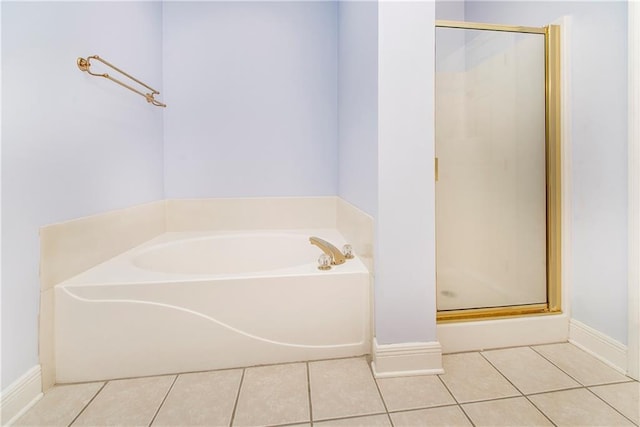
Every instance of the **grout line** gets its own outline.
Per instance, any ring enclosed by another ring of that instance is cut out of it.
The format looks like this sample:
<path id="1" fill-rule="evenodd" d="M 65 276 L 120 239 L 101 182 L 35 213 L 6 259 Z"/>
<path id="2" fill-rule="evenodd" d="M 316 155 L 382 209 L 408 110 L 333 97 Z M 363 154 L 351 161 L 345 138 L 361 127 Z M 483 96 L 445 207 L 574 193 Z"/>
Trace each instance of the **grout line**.
<path id="1" fill-rule="evenodd" d="M 471 424 L 471 425 L 475 427 L 476 425 L 474 422 L 465 410 L 463 406 L 460 404 L 458 404 L 457 407 L 461 410 L 464 415 L 468 420 Z"/>
<path id="2" fill-rule="evenodd" d="M 532 345 L 528 346 L 530 348 L 558 368 L 575 380 L 586 387 L 601 385 L 615 384 L 627 382 L 637 381 L 625 374 L 621 372 L 577 346 L 569 341 L 564 343 L 554 343 L 557 344 L 568 344 L 573 347 L 578 349 L 583 353 L 592 358 L 598 363 L 602 364 L 608 369 L 612 370 L 618 374 L 623 376 L 626 378 L 625 380 L 609 382 L 594 384 L 584 384 L 563 369 L 552 360 L 539 351 Z M 554 345 L 552 344 L 543 344 L 546 345 Z M 541 346 L 540 344 L 535 346 Z"/>
<path id="3" fill-rule="evenodd" d="M 391 427 L 394 427 L 393 421 L 390 415 L 387 405 L 380 388 L 377 380 L 374 375 L 372 366 L 370 362 L 367 362 L 367 364 L 368 368 L 377 390 L 380 398 L 382 402 Z"/>
<path id="4" fill-rule="evenodd" d="M 587 387 L 585 387 L 585 389 L 614 410 L 616 412 L 622 416 L 626 419 L 630 421 L 633 425 L 637 425 L 634 421 L 629 418 L 608 402 Z"/>
<path id="5" fill-rule="evenodd" d="M 523 344 L 525 345 L 517 345 L 496 347 L 492 347 L 484 349 L 474 350 L 468 350 L 456 351 L 447 353 L 443 353 L 443 356 L 450 355 L 468 354 L 475 353 L 487 352 L 504 350 L 520 348 L 531 346 L 529 345 Z M 546 345 L 561 344 L 568 343 L 568 341 L 560 341 L 556 342 L 540 344 L 531 344 L 536 346 L 541 345 Z"/>
<path id="6" fill-rule="evenodd" d="M 387 416 L 391 427 L 395 427 L 394 426 L 393 420 L 390 413 L 388 412 L 387 411 Z"/>
<path id="7" fill-rule="evenodd" d="M 103 385 L 100 388 L 84 406 L 80 411 L 73 419 L 69 424 L 70 427 L 78 418 L 79 418 L 82 413 L 84 413 L 87 408 L 102 391 L 106 386 L 109 382 L 110 381 L 105 381 Z"/>
<path id="8" fill-rule="evenodd" d="M 557 424 L 544 412 L 542 408 L 538 407 L 529 397 L 528 395 L 524 395 L 525 399 L 536 409 L 549 421 L 552 425 L 557 427 Z"/>
<path id="9" fill-rule="evenodd" d="M 521 390 L 499 369 L 481 352 L 478 352 L 479 355 L 487 361 L 490 365 L 492 367 L 510 384 L 515 388 L 518 393 L 519 393 L 523 396 L 526 394 Z M 515 396 L 510 396 L 513 397 L 517 397 Z"/>
<path id="10" fill-rule="evenodd" d="M 459 405 L 466 405 L 479 403 L 483 403 L 496 401 L 500 401 L 518 398 L 522 397 L 526 397 L 524 396 L 506 396 L 502 397 L 492 398 L 488 399 L 476 400 L 461 402 L 460 401 Z"/>
<path id="11" fill-rule="evenodd" d="M 453 399 L 455 403 L 459 405 L 460 403 L 454 395 L 443 379 L 440 376 L 444 374 L 438 374 L 440 375 L 436 375 L 449 394 Z"/>
<path id="12" fill-rule="evenodd" d="M 489 364 L 492 367 L 513 387 L 514 387 L 517 392 L 528 401 L 533 404 L 526 394 L 509 379 L 505 374 L 486 357 L 481 351 L 477 353 L 486 360 Z M 542 413 L 543 416 L 548 420 L 555 426 L 556 424 L 551 421 L 547 415 L 542 411 L 534 405 L 535 408 Z M 508 398 L 515 398 L 521 396 L 511 396 Z"/>
<path id="13" fill-rule="evenodd" d="M 167 399 L 175 384 L 179 376 L 180 375 L 176 375 L 170 386 L 164 396 L 153 416 L 149 424 L 149 427 L 152 425 L 166 400 Z"/>
<path id="14" fill-rule="evenodd" d="M 555 393 L 560 392 L 576 390 L 587 388 L 588 387 L 580 386 L 575 386 L 573 387 L 558 389 L 543 391 L 530 393 L 524 396 L 535 396 L 545 394 Z"/>
<path id="15" fill-rule="evenodd" d="M 336 417 L 325 418 L 320 420 L 317 420 L 317 422 L 324 422 L 341 420 L 354 419 L 373 416 L 388 415 L 388 413 L 384 412 L 377 412 L 373 413 L 368 413 L 364 414 L 352 415 Z"/>
<path id="16" fill-rule="evenodd" d="M 521 393 L 523 397 L 547 419 L 552 425 L 557 426 L 557 424 L 539 407 L 528 397 L 530 396 L 540 394 L 544 394 L 557 391 L 567 390 L 569 389 L 551 390 L 542 392 L 525 394 L 508 379 L 505 374 L 504 374 L 484 355 L 480 352 L 481 356 L 485 358 L 490 365 L 495 369 L 514 387 Z M 533 346 L 522 346 L 533 350 L 536 354 L 540 354 L 531 347 Z M 577 389 L 583 387 L 572 387 L 571 389 Z M 578 382 L 579 386 L 581 384 Z M 565 372 L 561 370 L 561 372 Z"/>
<path id="17" fill-rule="evenodd" d="M 445 388 L 450 395 L 453 399 L 457 407 L 461 410 L 472 426 L 475 426 L 475 424 L 471 418 L 464 409 L 458 400 L 450 389 L 442 378 L 441 376 L 445 374 L 441 374 L 436 376 L 438 377 L 438 378 Z"/>
<path id="18" fill-rule="evenodd" d="M 499 369 L 483 354 L 483 352 L 479 351 L 478 354 L 482 357 L 510 384 L 522 395 L 520 396 L 509 396 L 479 401 L 469 402 L 465 402 L 470 404 L 473 403 L 486 402 L 491 401 L 511 399 L 521 397 L 523 397 L 539 411 L 552 425 L 557 426 L 548 416 L 529 399 L 528 395 L 524 393 Z M 461 409 L 466 413 L 461 405 L 460 404 Z M 548 393 L 547 391 L 542 393 Z"/>
<path id="19" fill-rule="evenodd" d="M 530 395 L 541 394 L 557 391 L 561 391 L 559 390 L 552 390 L 538 393 L 534 393 L 526 394 L 521 390 L 499 369 L 484 355 L 480 352 L 478 353 L 495 369 L 519 392 L 521 393 L 523 397 L 541 413 L 552 425 L 557 426 L 557 424 L 540 408 L 529 398 Z M 529 346 L 525 346 L 532 350 L 536 353 L 534 349 Z M 580 386 L 575 388 L 581 388 Z M 565 390 L 567 389 L 560 389 Z"/>
<path id="20" fill-rule="evenodd" d="M 244 379 L 246 368 L 243 368 L 241 378 L 239 383 L 238 390 L 235 401 L 233 409 L 231 418 L 229 423 L 229 427 L 231 427 L 233 424 L 235 417 L 239 400 L 239 398 Z"/>
<path id="21" fill-rule="evenodd" d="M 548 362 L 570 378 L 578 384 L 578 387 L 561 388 L 563 389 L 540 391 L 542 392 L 531 393 L 527 394 L 523 393 L 522 394 L 533 406 L 535 408 L 552 424 L 557 427 L 557 425 L 544 411 L 544 410 L 536 405 L 534 401 L 529 398 L 531 396 L 537 396 L 537 395 L 553 393 L 560 391 L 574 390 L 578 390 L 585 387 L 582 383 L 572 376 L 570 375 L 557 365 L 553 361 L 548 359 L 545 355 L 536 350 L 533 346 L 529 345 L 530 346 L 525 346 Z M 500 371 L 497 367 L 498 371 Z"/>
<path id="22" fill-rule="evenodd" d="M 635 380 L 627 376 L 616 371 L 618 374 L 622 375 L 627 379 L 623 380 L 610 382 L 599 383 L 593 384 L 588 384 L 584 383 L 566 371 L 555 362 L 531 346 L 528 347 L 531 349 L 572 379 L 584 387 L 591 387 L 605 385 L 620 384 L 628 382 L 633 382 Z M 609 369 L 615 370 L 605 364 L 605 366 Z M 601 362 L 597 358 L 596 361 Z"/>
<path id="23" fill-rule="evenodd" d="M 465 410 L 462 405 L 458 404 L 457 407 L 461 410 L 464 415 L 468 420 L 471 424 L 471 425 L 475 427 L 476 425 L 468 414 Z"/>
<path id="24" fill-rule="evenodd" d="M 309 362 L 306 362 L 307 387 L 308 392 L 309 414 L 310 423 L 311 427 L 313 427 L 313 420 L 314 422 L 313 413 L 313 409 L 311 395 L 310 375 L 310 371 Z"/>
<path id="25" fill-rule="evenodd" d="M 529 346 L 530 349 L 557 368 L 558 369 L 563 373 L 568 376 L 573 380 L 575 381 L 583 387 L 587 387 L 587 385 L 583 383 L 573 376 L 564 370 L 559 366 L 552 360 L 547 357 L 543 354 L 539 352 L 534 348 L 531 346 Z"/>
<path id="26" fill-rule="evenodd" d="M 598 363 L 603 363 L 606 368 L 612 370 L 621 375 L 625 377 L 625 380 L 608 381 L 603 383 L 589 384 L 584 383 L 566 371 L 560 366 L 555 362 L 542 353 L 541 353 L 532 346 L 528 347 L 538 354 L 543 358 L 559 369 L 568 376 L 580 384 L 585 387 L 590 387 L 603 385 L 620 384 L 628 382 L 633 382 L 635 380 L 619 372 L 595 358 L 594 358 Z M 587 353 L 590 357 L 594 357 L 593 356 L 592 356 Z"/>
<path id="27" fill-rule="evenodd" d="M 459 406 L 459 404 L 455 403 L 451 403 L 447 404 L 439 404 L 431 406 L 412 408 L 393 410 L 388 413 L 390 414 L 394 414 L 408 412 L 414 412 L 427 410 L 439 408 L 450 407 Z"/>
<path id="28" fill-rule="evenodd" d="M 291 423 L 280 424 L 266 425 L 260 427 L 288 427 L 304 425 L 306 423 L 302 422 L 293 422 Z"/>

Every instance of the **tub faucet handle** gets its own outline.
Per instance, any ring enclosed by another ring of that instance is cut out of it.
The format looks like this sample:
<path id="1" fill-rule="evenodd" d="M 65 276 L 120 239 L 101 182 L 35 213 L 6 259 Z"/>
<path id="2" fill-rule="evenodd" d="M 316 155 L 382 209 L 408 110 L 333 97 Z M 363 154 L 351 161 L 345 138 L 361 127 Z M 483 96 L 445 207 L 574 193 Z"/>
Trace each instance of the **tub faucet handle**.
<path id="1" fill-rule="evenodd" d="M 344 244 L 346 245 L 343 245 L 342 252 L 344 255 L 346 259 L 353 259 L 354 257 L 353 249 L 352 245 L 348 244 Z"/>
<path id="2" fill-rule="evenodd" d="M 324 253 L 322 253 L 318 259 L 318 269 L 323 271 L 330 270 L 331 266 L 332 258 L 328 255 Z"/>
<path id="3" fill-rule="evenodd" d="M 318 237 L 313 236 L 309 238 L 310 243 L 317 246 L 326 254 L 331 257 L 331 265 L 339 265 L 345 263 L 346 259 L 344 254 L 340 250 L 330 243 Z"/>

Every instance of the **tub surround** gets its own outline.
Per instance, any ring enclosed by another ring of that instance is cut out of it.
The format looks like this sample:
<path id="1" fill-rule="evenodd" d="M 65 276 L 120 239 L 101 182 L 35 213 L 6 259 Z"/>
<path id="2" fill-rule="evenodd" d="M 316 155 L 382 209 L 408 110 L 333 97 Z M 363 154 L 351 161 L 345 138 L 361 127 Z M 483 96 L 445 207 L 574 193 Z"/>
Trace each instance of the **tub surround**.
<path id="1" fill-rule="evenodd" d="M 44 392 L 55 383 L 56 373 L 54 322 L 54 295 L 53 286 L 71 278 L 166 232 L 228 231 L 232 230 L 337 229 L 353 247 L 356 254 L 371 273 L 373 262 L 373 219 L 340 197 L 324 197 L 223 198 L 219 199 L 171 199 L 145 204 L 43 227 L 41 231 L 41 302 L 39 350 Z M 369 296 L 368 316 L 372 316 L 371 300 Z M 371 283 L 370 274 L 367 280 Z"/>
<path id="2" fill-rule="evenodd" d="M 242 230 L 255 229 L 287 229 L 310 228 L 334 228 L 336 224 L 336 206 L 338 198 L 334 197 L 273 197 L 271 198 L 225 198 L 203 199 L 168 199 L 166 203 L 166 231 Z"/>
<path id="3" fill-rule="evenodd" d="M 40 231 L 41 249 L 40 268 L 41 288 L 43 292 L 57 284 L 165 232 L 231 230 L 323 228 L 338 228 L 353 246 L 357 255 L 363 257 L 371 270 L 373 239 L 373 219 L 356 207 L 337 197 L 321 197 L 226 198 L 218 199 L 168 199 L 45 226 Z"/>
<path id="4" fill-rule="evenodd" d="M 165 219 L 165 200 L 153 202 L 72 220 L 42 227 L 40 231 L 41 250 L 40 275 L 42 292 L 50 289 L 55 285 L 119 254 L 155 237 L 166 230 Z"/>
<path id="5" fill-rule="evenodd" d="M 336 226 L 339 231 L 352 246 L 354 251 L 366 266 L 373 277 L 374 271 L 373 267 L 374 239 L 374 219 L 353 205 L 341 198 L 336 198 Z"/>

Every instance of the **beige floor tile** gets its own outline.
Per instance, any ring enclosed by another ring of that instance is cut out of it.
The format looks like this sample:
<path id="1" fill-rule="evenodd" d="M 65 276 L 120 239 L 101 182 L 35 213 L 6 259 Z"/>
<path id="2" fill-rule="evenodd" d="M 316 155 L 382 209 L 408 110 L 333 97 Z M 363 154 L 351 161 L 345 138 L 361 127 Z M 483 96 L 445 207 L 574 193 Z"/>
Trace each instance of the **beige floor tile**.
<path id="1" fill-rule="evenodd" d="M 438 426 L 450 426 L 455 427 L 468 426 L 472 425 L 459 407 L 457 406 L 448 406 L 414 411 L 390 413 L 394 427 Z"/>
<path id="2" fill-rule="evenodd" d="M 535 346 L 534 349 L 582 384 L 587 386 L 601 384 L 629 381 L 630 379 L 584 351 L 569 343 L 562 343 L 538 346 Z"/>
<path id="3" fill-rule="evenodd" d="M 309 363 L 311 395 L 314 420 L 374 414 L 386 412 L 379 394 L 368 364 L 364 358 L 356 358 L 313 362 Z"/>
<path id="4" fill-rule="evenodd" d="M 384 414 L 382 415 L 377 415 L 342 419 L 319 422 L 314 422 L 314 425 L 325 427 L 391 427 L 388 415 Z"/>
<path id="5" fill-rule="evenodd" d="M 636 423 L 640 425 L 640 383 L 635 382 L 629 382 L 591 387 L 590 389 L 596 394 L 624 415 Z"/>
<path id="6" fill-rule="evenodd" d="M 306 422 L 310 420 L 309 401 L 306 364 L 302 363 L 258 367 L 246 369 L 240 392 L 233 426 L 246 426 L 269 425 Z"/>
<path id="7" fill-rule="evenodd" d="M 443 381 L 459 402 L 468 402 L 507 397 L 519 396 L 520 394 L 497 370 L 478 353 L 465 353 L 461 354 L 453 354 L 443 356 L 443 366 L 446 373 L 440 376 Z"/>
<path id="8" fill-rule="evenodd" d="M 464 410 L 476 426 L 498 427 L 499 426 L 509 427 L 516 426 L 554 426 L 549 420 L 524 397 L 512 398 L 466 404 L 462 405 Z"/>
<path id="9" fill-rule="evenodd" d="M 100 389 L 104 383 L 92 383 L 72 385 L 62 385 L 54 387 L 48 391 L 40 401 L 24 415 L 17 420 L 13 425 L 20 426 L 68 426 Z"/>
<path id="10" fill-rule="evenodd" d="M 110 381 L 72 425 L 99 426 L 128 425 L 149 425 L 162 402 L 176 376 L 162 376 L 155 377 Z"/>
<path id="11" fill-rule="evenodd" d="M 527 394 L 558 390 L 576 387 L 581 385 L 575 381 L 547 360 L 531 349 L 527 347 L 520 347 L 508 349 L 483 352 L 482 354 L 523 393 Z"/>
<path id="12" fill-rule="evenodd" d="M 534 404 L 540 410 L 558 426 L 579 426 L 583 427 L 590 426 L 624 426 L 633 424 L 601 400 L 586 389 L 581 389 L 567 390 L 528 396 Z"/>
<path id="13" fill-rule="evenodd" d="M 425 408 L 450 404 L 455 404 L 456 402 L 437 376 L 417 376 L 413 377 L 408 377 L 386 378 L 377 380 L 381 393 L 389 411 L 394 411 Z"/>
<path id="14" fill-rule="evenodd" d="M 216 426 L 221 425 L 228 426 L 231 420 L 243 370 L 237 370 L 184 374 L 179 376 L 167 397 L 153 423 L 154 426 Z"/>

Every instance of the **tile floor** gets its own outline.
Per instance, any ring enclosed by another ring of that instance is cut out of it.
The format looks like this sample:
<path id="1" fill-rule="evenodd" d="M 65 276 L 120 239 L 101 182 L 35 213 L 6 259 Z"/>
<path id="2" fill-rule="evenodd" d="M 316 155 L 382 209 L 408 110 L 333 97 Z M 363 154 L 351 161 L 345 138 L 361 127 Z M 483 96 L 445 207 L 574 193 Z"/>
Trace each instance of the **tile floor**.
<path id="1" fill-rule="evenodd" d="M 356 358 L 276 365 L 71 385 L 61 385 L 53 388 L 28 412 L 15 423 L 21 426 L 117 425 L 132 426 L 283 426 L 460 426 L 599 426 L 638 425 L 640 421 L 640 384 L 622 375 L 571 344 L 563 343 L 547 345 L 445 355 L 443 361 L 446 373 L 442 375 L 383 379 L 374 380 L 366 358 Z"/>

